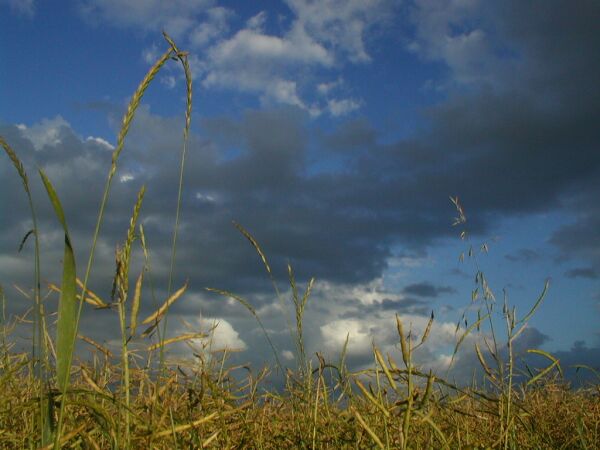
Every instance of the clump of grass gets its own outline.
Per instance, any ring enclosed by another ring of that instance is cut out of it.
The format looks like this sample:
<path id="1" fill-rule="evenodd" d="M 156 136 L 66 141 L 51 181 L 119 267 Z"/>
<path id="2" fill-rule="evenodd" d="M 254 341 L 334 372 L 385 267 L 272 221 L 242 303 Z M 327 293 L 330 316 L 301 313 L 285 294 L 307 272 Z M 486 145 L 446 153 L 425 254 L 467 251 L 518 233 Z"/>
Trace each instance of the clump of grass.
<path id="1" fill-rule="evenodd" d="M 214 353 L 204 339 L 211 336 L 197 330 L 167 338 L 167 321 L 171 305 L 186 294 L 188 282 L 173 293 L 178 229 L 192 102 L 192 83 L 187 57 L 166 34 L 169 48 L 150 69 L 135 92 L 125 113 L 109 169 L 83 281 L 77 278 L 73 247 L 64 211 L 54 187 L 41 169 L 40 175 L 65 236 L 62 286 L 49 285 L 48 292 L 60 292 L 57 335 L 53 341 L 48 334 L 40 284 L 38 229 L 26 169 L 8 143 L 0 136 L 0 142 L 22 180 L 31 210 L 33 227 L 20 244 L 31 234 L 35 237 L 33 348 L 31 353 L 15 352 L 12 337 L 17 325 L 30 322 L 31 310 L 20 316 L 5 317 L 5 294 L 0 286 L 2 313 L 0 348 L 0 448 L 157 448 L 248 448 L 269 449 L 292 448 L 372 448 L 393 449 L 444 448 L 600 448 L 600 388 L 598 383 L 574 391 L 564 382 L 559 361 L 541 349 L 528 350 L 549 360 L 548 367 L 530 372 L 523 382 L 517 382 L 513 344 L 544 299 L 548 285 L 521 320 L 505 299 L 501 314 L 506 326 L 506 343 L 502 345 L 493 324 L 497 301 L 485 275 L 478 268 L 472 301 L 480 303 L 476 319 L 467 327 L 465 313 L 460 321 L 452 361 L 471 335 L 481 333 L 474 349 L 487 381 L 483 388 L 457 385 L 415 363 L 415 354 L 427 345 L 434 322 L 433 312 L 420 338 L 396 315 L 396 325 L 401 362 L 374 345 L 372 368 L 352 372 L 346 363 L 349 335 L 337 362 L 327 361 L 321 353 L 309 359 L 304 343 L 304 316 L 315 281 L 311 278 L 301 296 L 291 264 L 287 266 L 291 302 L 294 308 L 295 327 L 266 255 L 257 240 L 239 224 L 234 225 L 256 250 L 272 283 L 296 349 L 296 367 L 283 367 L 277 350 L 251 301 L 224 290 L 208 288 L 212 292 L 235 299 L 255 317 L 273 351 L 278 375 L 286 378 L 282 392 L 263 388 L 272 368 L 266 367 L 256 373 L 247 365 L 230 366 L 228 350 Z M 137 226 L 145 190 L 139 192 L 122 246 L 117 248 L 112 298 L 107 302 L 87 288 L 95 249 L 112 180 L 135 112 L 152 79 L 171 57 L 181 62 L 186 78 L 187 100 L 178 192 L 166 300 L 141 323 L 139 317 L 144 282 L 151 279 L 150 259 L 143 227 Z M 120 349 L 111 349 L 82 334 L 78 325 L 84 302 L 98 309 L 116 308 L 121 334 Z M 165 354 L 167 346 L 183 342 L 191 348 L 194 359 L 167 365 Z M 132 247 L 138 239 L 145 257 L 130 297 L 130 274 Z M 73 365 L 73 349 L 77 336 L 90 346 L 89 358 Z M 458 213 L 456 225 L 465 225 L 467 218 L 457 198 L 452 199 Z M 156 342 L 130 348 L 132 339 L 143 343 L 157 333 Z M 48 355 L 55 354 L 56 368 L 52 369 Z M 477 262 L 472 246 L 467 255 Z M 153 370 L 153 362 L 158 359 L 159 371 Z M 467 240 L 467 230 L 460 231 L 461 238 Z M 489 335 L 480 331 L 487 324 Z"/>

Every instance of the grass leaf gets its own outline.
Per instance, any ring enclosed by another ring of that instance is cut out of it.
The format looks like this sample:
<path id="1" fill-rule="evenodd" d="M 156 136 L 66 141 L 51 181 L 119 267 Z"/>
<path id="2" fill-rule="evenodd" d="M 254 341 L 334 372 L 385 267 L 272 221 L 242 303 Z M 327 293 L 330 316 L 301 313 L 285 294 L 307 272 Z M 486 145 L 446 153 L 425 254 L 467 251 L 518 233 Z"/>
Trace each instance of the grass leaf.
<path id="1" fill-rule="evenodd" d="M 78 309 L 76 289 L 76 268 L 74 252 L 69 234 L 64 212 L 58 196 L 52 184 L 43 171 L 39 168 L 39 172 L 57 217 L 63 228 L 65 241 L 63 260 L 63 271 L 58 313 L 56 353 L 57 359 L 57 377 L 59 389 L 64 392 L 69 383 L 70 365 L 74 349 L 75 337 L 77 331 L 77 315 Z"/>
<path id="2" fill-rule="evenodd" d="M 181 288 L 174 293 L 165 301 L 161 307 L 148 317 L 141 324 L 146 325 L 152 322 L 158 322 L 162 317 L 170 306 L 174 302 L 181 297 L 186 290 L 188 285 L 187 282 Z"/>

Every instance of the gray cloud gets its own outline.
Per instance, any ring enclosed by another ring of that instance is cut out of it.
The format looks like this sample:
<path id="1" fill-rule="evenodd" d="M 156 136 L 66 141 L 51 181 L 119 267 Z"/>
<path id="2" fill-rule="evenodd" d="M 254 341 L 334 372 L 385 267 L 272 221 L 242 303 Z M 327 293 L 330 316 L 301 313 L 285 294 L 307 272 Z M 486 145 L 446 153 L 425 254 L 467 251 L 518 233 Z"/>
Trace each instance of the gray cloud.
<path id="1" fill-rule="evenodd" d="M 563 211 L 574 220 L 557 231 L 549 241 L 563 254 L 589 261 L 591 271 L 600 271 L 600 210 L 596 205 L 600 188 L 600 95 L 597 87 L 600 7 L 594 2 L 584 2 L 577 8 L 564 8 L 561 2 L 548 2 L 539 10 L 523 2 L 505 2 L 480 9 L 442 14 L 443 23 L 431 23 L 431 17 L 413 16 L 419 25 L 436 28 L 437 42 L 418 42 L 423 46 L 443 43 L 447 32 L 476 22 L 478 45 L 459 50 L 432 48 L 422 55 L 448 65 L 450 79 L 439 80 L 446 97 L 425 111 L 420 127 L 410 137 L 386 144 L 375 126 L 366 119 L 343 122 L 334 130 L 317 135 L 307 113 L 296 108 L 244 111 L 239 118 L 211 117 L 195 123 L 190 144 L 175 285 L 190 279 L 190 297 L 175 304 L 174 314 L 221 316 L 234 326 L 248 327 L 244 308 L 203 292 L 205 286 L 225 288 L 247 296 L 268 315 L 267 326 L 281 330 L 270 282 L 254 249 L 230 224 L 235 219 L 256 237 L 269 259 L 278 283 L 285 286 L 287 260 L 294 266 L 300 284 L 315 274 L 319 281 L 346 288 L 367 284 L 381 276 L 395 247 L 425 255 L 430 246 L 442 242 L 457 232 L 449 226 L 453 210 L 446 197 L 458 194 L 466 208 L 472 234 L 487 233 L 502 218 L 543 211 Z M 91 287 L 107 297 L 113 269 L 114 246 L 123 241 L 137 190 L 145 182 L 148 190 L 141 217 L 150 246 L 157 301 L 164 299 L 178 172 L 182 119 L 156 116 L 146 105 L 138 113 L 126 145 L 104 223 Z M 58 122 L 40 124 L 37 135 L 5 123 L 0 125 L 0 132 L 20 155 L 29 171 L 42 230 L 43 276 L 56 281 L 61 256 L 60 231 L 34 170 L 37 164 L 48 172 L 64 204 L 79 262 L 83 268 L 111 153 L 96 141 L 83 140 L 73 129 Z M 15 251 L 31 224 L 20 182 L 5 158 L 0 167 L 3 190 L 0 205 L 0 264 L 1 282 L 29 285 L 31 277 L 22 261 L 31 257 L 31 242 L 20 256 Z M 396 299 L 382 294 L 372 307 L 424 315 L 430 308 L 414 296 L 433 298 L 452 289 L 421 282 L 404 288 L 409 299 Z M 341 311 L 340 302 L 317 304 L 316 322 L 360 313 L 361 309 Z M 84 322 L 101 334 L 105 328 L 87 315 Z M 250 343 L 263 339 L 251 329 L 242 336 Z M 360 45 L 347 41 L 345 49 L 361 56 Z M 483 58 L 475 76 L 467 77 L 476 58 Z M 274 338 L 283 349 L 289 344 L 284 338 Z M 528 258 L 533 254 L 519 252 L 514 258 Z M 147 300 L 144 314 L 156 306 Z"/>
<path id="2" fill-rule="evenodd" d="M 428 282 L 421 282 L 408 285 L 402 291 L 407 294 L 411 294 L 419 297 L 423 297 L 436 298 L 441 294 L 448 293 L 454 293 L 457 291 L 455 289 L 449 286 L 436 286 Z"/>
<path id="3" fill-rule="evenodd" d="M 531 249 L 526 248 L 522 248 L 515 252 L 505 255 L 506 259 L 512 262 L 523 262 L 527 263 L 539 260 L 541 256 L 538 251 Z"/>
<path id="4" fill-rule="evenodd" d="M 564 274 L 569 278 L 579 278 L 596 279 L 600 278 L 600 276 L 597 271 L 591 268 L 577 268 L 569 270 Z"/>

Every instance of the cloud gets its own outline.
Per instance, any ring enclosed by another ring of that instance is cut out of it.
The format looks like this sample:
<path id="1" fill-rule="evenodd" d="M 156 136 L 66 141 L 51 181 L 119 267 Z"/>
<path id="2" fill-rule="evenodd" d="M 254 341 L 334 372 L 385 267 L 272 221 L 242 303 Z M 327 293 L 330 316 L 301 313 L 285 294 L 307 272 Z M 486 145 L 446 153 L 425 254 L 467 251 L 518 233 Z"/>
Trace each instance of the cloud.
<path id="1" fill-rule="evenodd" d="M 421 282 L 408 285 L 403 289 L 403 293 L 415 295 L 420 297 L 424 297 L 433 298 L 437 297 L 441 294 L 448 293 L 454 293 L 457 291 L 455 289 L 449 286 L 436 286 L 428 282 Z"/>
<path id="2" fill-rule="evenodd" d="M 209 346 L 212 351 L 225 350 L 243 350 L 247 349 L 246 343 L 240 338 L 239 334 L 228 321 L 221 318 L 203 318 L 198 321 L 200 329 L 205 330 L 212 330 L 208 338 L 203 338 L 202 341 Z"/>
<path id="3" fill-rule="evenodd" d="M 176 80 L 174 76 L 168 75 L 170 76 L 164 76 L 160 78 L 160 82 L 164 85 L 169 89 L 173 89 L 176 85 Z"/>
<path id="4" fill-rule="evenodd" d="M 204 21 L 196 25 L 190 33 L 189 38 L 190 44 L 195 48 L 201 48 L 206 46 L 225 35 L 230 30 L 229 21 L 234 15 L 232 10 L 222 7 L 214 7 L 207 10 L 206 13 L 207 19 Z"/>
<path id="5" fill-rule="evenodd" d="M 182 41 L 191 48 L 190 63 L 195 76 L 208 89 L 219 89 L 257 95 L 263 105 L 279 104 L 297 106 L 315 118 L 325 112 L 335 117 L 344 116 L 359 108 L 362 102 L 354 97 L 331 97 L 334 86 L 320 81 L 321 73 L 336 71 L 348 64 L 367 63 L 371 61 L 366 47 L 370 31 L 387 24 L 393 16 L 393 2 L 386 0 L 353 1 L 323 0 L 316 2 L 300 0 L 287 1 L 286 15 L 291 12 L 292 17 L 279 27 L 279 32 L 267 31 L 268 14 L 264 10 L 247 19 L 242 27 L 232 30 L 232 22 L 236 15 L 232 10 L 218 5 L 212 0 L 177 1 L 173 2 L 142 1 L 126 2 L 119 0 L 86 0 L 81 7 L 82 16 L 89 22 L 156 33 L 164 29 L 176 39 Z M 149 63 L 153 63 L 158 55 L 156 44 L 144 50 L 143 59 Z M 174 78 L 163 78 L 168 88 L 172 87 Z M 314 97 L 325 94 L 325 89 L 330 97 L 323 100 Z"/>
<path id="6" fill-rule="evenodd" d="M 291 71 L 314 66 L 330 66 L 333 62 L 330 53 L 322 46 L 301 32 L 295 32 L 283 37 L 265 34 L 255 22 L 252 27 L 240 30 L 233 37 L 221 41 L 209 49 L 207 59 L 203 63 L 203 85 L 208 88 L 225 88 L 260 94 L 264 101 L 293 105 L 305 109 L 309 108 L 300 97 L 297 81 L 292 78 Z"/>
<path id="7" fill-rule="evenodd" d="M 573 203 L 572 207 L 574 211 L 580 212 L 575 221 L 560 228 L 551 236 L 550 243 L 556 246 L 560 253 L 563 259 L 583 258 L 589 261 L 592 265 L 592 270 L 596 271 L 600 270 L 600 239 L 600 212 L 594 205 L 594 194 L 600 191 L 600 189 L 592 189 L 585 198 Z"/>
<path id="8" fill-rule="evenodd" d="M 579 278 L 596 279 L 600 278 L 600 276 L 597 271 L 592 268 L 577 268 L 569 270 L 565 272 L 565 276 L 569 278 Z"/>
<path id="9" fill-rule="evenodd" d="M 363 118 L 353 119 L 344 121 L 340 126 L 324 138 L 324 144 L 331 149 L 338 151 L 345 152 L 350 150 L 376 148 L 377 133 L 367 119 Z"/>
<path id="10" fill-rule="evenodd" d="M 285 0 L 295 14 L 297 18 L 292 27 L 295 33 L 300 31 L 314 37 L 319 41 L 333 48 L 339 48 L 351 62 L 367 62 L 371 60 L 365 45 L 366 32 L 375 25 L 391 18 L 392 10 L 391 2 L 383 0 L 371 0 L 367 1 L 355 0 L 348 1 L 336 0 L 323 0 L 318 2 L 303 0 Z"/>
<path id="11" fill-rule="evenodd" d="M 522 248 L 517 251 L 506 255 L 505 256 L 506 259 L 512 262 L 522 262 L 529 263 L 540 259 L 541 257 L 538 251 L 531 249 L 526 248 Z"/>
<path id="12" fill-rule="evenodd" d="M 56 146 L 62 143 L 61 136 L 65 128 L 69 127 L 69 125 L 60 115 L 52 119 L 43 119 L 40 123 L 30 127 L 21 124 L 19 127 L 23 133 L 31 142 L 36 150 L 40 150 L 45 146 Z"/>
<path id="13" fill-rule="evenodd" d="M 318 94 L 322 95 L 326 95 L 335 90 L 339 88 L 344 84 L 343 79 L 339 78 L 341 79 L 339 79 L 335 81 L 319 83 L 317 86 L 317 90 Z"/>
<path id="14" fill-rule="evenodd" d="M 290 26 L 278 35 L 269 34 L 262 15 L 230 35 L 211 38 L 204 44 L 210 57 L 199 70 L 204 78 L 221 69 L 225 88 L 254 93 L 265 98 L 263 110 L 245 110 L 236 117 L 205 117 L 191 132 L 175 284 L 191 279 L 189 295 L 174 305 L 174 313 L 218 317 L 228 322 L 246 345 L 264 350 L 264 342 L 242 306 L 204 293 L 203 286 L 222 287 L 250 298 L 257 309 L 266 313 L 266 327 L 280 333 L 284 326 L 278 318 L 277 300 L 254 248 L 230 224 L 234 219 L 254 234 L 270 261 L 276 281 L 285 286 L 289 259 L 301 284 L 314 274 L 318 279 L 307 337 L 316 349 L 322 342 L 321 327 L 336 345 L 345 337 L 343 326 L 349 326 L 357 343 L 357 363 L 366 363 L 369 337 L 379 334 L 382 344 L 392 349 L 395 341 L 392 310 L 409 316 L 417 329 L 427 322 L 431 301 L 450 288 L 425 282 L 409 284 L 402 293 L 389 292 L 382 277 L 398 253 L 423 255 L 456 233 L 449 225 L 454 212 L 446 196 L 458 194 L 466 208 L 472 236 L 489 232 L 503 219 L 547 211 L 566 213 L 570 219 L 548 241 L 563 255 L 578 260 L 577 265 L 599 273 L 600 167 L 597 81 L 600 77 L 598 58 L 598 7 L 588 2 L 576 10 L 550 1 L 542 13 L 533 13 L 523 1 L 477 8 L 474 2 L 440 2 L 440 32 L 430 38 L 444 40 L 447 33 L 457 34 L 450 44 L 466 52 L 460 59 L 440 42 L 421 42 L 442 50 L 414 50 L 451 68 L 445 97 L 425 111 L 415 132 L 393 141 L 366 119 L 340 120 L 334 130 L 318 133 L 307 112 L 314 106 L 303 94 L 323 83 L 322 78 L 303 86 L 300 67 L 333 71 L 342 56 L 366 62 L 357 44 L 332 45 L 334 37 L 305 34 L 307 28 L 319 26 L 318 19 L 305 16 L 311 5 L 299 2 Z M 141 214 L 151 251 L 158 298 L 164 298 L 178 175 L 177 161 L 183 123 L 181 117 L 159 117 L 143 104 L 129 133 L 117 175 L 129 181 L 114 184 L 99 244 L 92 284 L 104 296 L 109 295 L 116 243 L 123 241 L 137 191 L 144 182 L 148 189 Z M 0 133 L 16 149 L 29 171 L 43 239 L 43 278 L 57 280 L 61 255 L 61 232 L 34 169 L 38 165 L 46 170 L 62 199 L 79 261 L 84 261 L 110 159 L 110 148 L 97 138 L 84 140 L 61 116 L 21 126 L 0 123 Z M 20 181 L 9 164 L 0 164 L 6 202 L 0 202 L 0 272 L 3 284 L 14 279 L 27 287 L 32 279 L 18 259 L 31 257 L 30 248 L 16 256 L 19 241 L 32 226 Z M 510 46 L 511 61 L 500 71 L 489 68 L 504 61 L 491 52 L 499 42 Z M 450 344 L 455 325 L 443 322 L 435 336 L 442 347 Z M 479 47 L 459 47 L 460 35 L 470 36 L 474 30 L 481 30 Z M 346 96 L 338 86 L 323 88 L 316 106 L 320 110 L 333 93 Z M 252 53 L 245 72 L 239 66 L 242 50 Z M 105 332 L 101 322 L 85 317 L 99 335 Z M 449 354 L 426 356 L 441 367 Z M 483 57 L 481 70 L 470 72 L 477 53 Z M 278 348 L 291 348 L 287 339 L 277 337 Z M 154 306 L 145 297 L 142 312 L 150 312 Z M 433 28 L 435 17 L 416 19 Z M 518 251 L 514 259 L 533 257 L 530 252 Z M 442 6 L 450 3 L 460 11 L 447 13 Z M 494 28 L 485 17 L 497 12 Z M 235 38 L 243 32 L 247 42 Z M 296 106 L 275 107 L 278 102 Z"/>
<path id="15" fill-rule="evenodd" d="M 320 341 L 326 356 L 331 359 L 336 360 L 339 356 L 348 337 L 347 354 L 347 361 L 352 370 L 357 370 L 372 366 L 374 360 L 373 349 L 373 344 L 384 354 L 390 354 L 397 363 L 402 362 L 395 316 L 389 316 L 378 318 L 370 316 L 360 318 L 336 320 L 328 322 L 320 326 Z M 448 367 L 450 356 L 447 352 L 451 350 L 456 340 L 454 332 L 455 324 L 448 322 L 440 322 L 434 321 L 427 340 L 427 344 L 413 354 L 414 362 L 425 371 L 432 369 L 435 373 L 442 374 Z M 419 343 L 429 322 L 429 317 L 425 316 L 402 315 L 401 319 L 406 333 L 410 332 L 415 346 Z M 472 345 L 473 337 L 468 337 L 465 341 Z"/>
<path id="16" fill-rule="evenodd" d="M 214 4 L 214 0 L 178 0 L 165 3 L 159 0 L 136 0 L 124 2 L 120 0 L 88 0 L 81 4 L 81 12 L 84 18 L 92 23 L 107 22 L 114 26 L 125 28 L 132 27 L 147 32 L 159 32 L 163 29 L 173 37 L 178 38 L 190 31 L 197 21 L 196 17 L 201 13 L 207 11 Z"/>
<path id="17" fill-rule="evenodd" d="M 482 27 L 480 16 L 482 5 L 478 0 L 456 1 L 434 0 L 416 0 L 410 9 L 410 16 L 415 28 L 414 36 L 409 42 L 407 48 L 427 60 L 443 61 L 451 71 L 454 80 L 460 83 L 480 82 L 488 79 L 488 75 L 495 62 L 492 45 L 489 35 Z"/>
<path id="18" fill-rule="evenodd" d="M 196 66 L 202 75 L 204 87 L 227 89 L 258 94 L 263 102 L 269 104 L 275 103 L 297 106 L 318 117 L 324 110 L 335 116 L 343 116 L 359 108 L 362 103 L 354 98 L 330 98 L 324 103 L 306 101 L 306 94 L 300 91 L 330 93 L 334 87 L 323 83 L 310 86 L 304 81 L 311 78 L 301 74 L 310 74 L 322 69 L 333 69 L 335 65 L 348 61 L 353 63 L 370 61 L 364 42 L 366 32 L 389 15 L 390 8 L 388 3 L 383 1 L 359 2 L 345 2 L 327 1 L 315 3 L 300 1 L 290 1 L 289 5 L 295 16 L 289 28 L 280 35 L 269 34 L 265 30 L 265 24 L 268 18 L 264 11 L 250 18 L 243 28 L 230 37 L 219 41 L 209 48 L 207 58 Z"/>
<path id="19" fill-rule="evenodd" d="M 12 11 L 18 15 L 27 17 L 32 18 L 35 14 L 35 9 L 36 9 L 34 0 L 0 0 L 0 4 L 7 4 Z"/>
<path id="20" fill-rule="evenodd" d="M 107 150 L 112 151 L 114 150 L 114 146 L 104 139 L 99 137 L 89 136 L 86 138 L 86 142 L 93 142 L 97 144 L 106 148 Z"/>
<path id="21" fill-rule="evenodd" d="M 351 98 L 347 99 L 332 99 L 328 101 L 327 106 L 329 111 L 331 115 L 335 117 L 342 116 L 346 115 L 360 108 L 361 102 L 354 99 Z"/>

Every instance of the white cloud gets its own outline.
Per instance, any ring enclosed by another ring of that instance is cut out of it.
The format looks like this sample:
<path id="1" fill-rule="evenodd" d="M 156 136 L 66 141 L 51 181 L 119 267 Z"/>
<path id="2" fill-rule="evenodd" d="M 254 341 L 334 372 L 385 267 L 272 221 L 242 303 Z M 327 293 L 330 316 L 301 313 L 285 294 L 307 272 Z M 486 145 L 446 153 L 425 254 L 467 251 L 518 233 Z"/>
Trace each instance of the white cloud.
<path id="1" fill-rule="evenodd" d="M 313 291 L 316 295 L 325 298 L 334 298 L 342 301 L 352 299 L 357 300 L 364 305 L 368 306 L 378 304 L 384 299 L 395 301 L 401 300 L 403 296 L 399 294 L 388 291 L 385 286 L 384 278 L 380 277 L 366 283 L 349 286 L 332 283 L 323 280 L 316 285 Z"/>
<path id="2" fill-rule="evenodd" d="M 331 65 L 333 61 L 331 56 L 323 46 L 313 41 L 306 34 L 298 33 L 285 37 L 263 34 L 260 30 L 250 29 L 244 29 L 237 32 L 232 38 L 223 41 L 211 49 L 209 57 L 212 64 L 217 67 L 233 68 L 258 69 L 264 64 L 272 64 L 279 67 L 286 67 L 290 65 L 311 64 L 317 64 L 325 66 Z"/>
<path id="3" fill-rule="evenodd" d="M 160 78 L 160 82 L 168 88 L 166 89 L 173 89 L 176 85 L 176 81 L 175 77 L 171 75 L 167 75 Z"/>
<path id="4" fill-rule="evenodd" d="M 34 0 L 0 0 L 0 4 L 4 3 L 8 5 L 12 11 L 19 15 L 26 16 L 32 18 L 35 14 L 35 4 Z"/>
<path id="5" fill-rule="evenodd" d="M 81 11 L 85 18 L 92 22 L 103 20 L 120 27 L 132 27 L 147 31 L 154 31 L 159 32 L 163 29 L 176 39 L 191 30 L 197 22 L 196 16 L 213 6 L 215 0 L 173 0 L 166 2 L 159 0 L 88 0 L 81 6 Z"/>
<path id="6" fill-rule="evenodd" d="M 211 337 L 202 339 L 204 343 L 209 344 L 213 351 L 228 349 L 229 350 L 245 350 L 247 347 L 246 343 L 241 339 L 238 333 L 229 322 L 221 318 L 201 318 L 198 322 L 202 331 L 213 329 Z"/>
<path id="7" fill-rule="evenodd" d="M 347 335 L 349 340 L 348 349 L 349 354 L 357 355 L 355 354 L 365 355 L 371 352 L 371 346 L 373 338 L 368 329 L 359 319 L 346 319 L 342 320 L 335 320 L 325 324 L 320 327 L 321 335 L 325 346 L 325 350 L 332 352 L 342 351 Z"/>
<path id="8" fill-rule="evenodd" d="M 330 99 L 327 104 L 328 109 L 332 116 L 336 117 L 345 115 L 350 113 L 360 108 L 361 106 L 361 102 L 351 98 L 346 99 L 339 99 L 341 100 L 334 99 Z"/>
<path id="9" fill-rule="evenodd" d="M 369 315 L 365 317 L 348 319 L 333 320 L 320 326 L 321 339 L 329 356 L 339 355 L 348 336 L 347 356 L 352 357 L 357 357 L 368 361 L 373 351 L 373 343 L 385 354 L 390 354 L 397 362 L 401 361 L 401 356 L 395 318 L 394 314 L 383 317 Z M 455 332 L 455 324 L 448 322 L 440 322 L 434 321 L 425 347 L 415 351 L 414 358 L 416 363 L 426 368 L 441 371 L 447 369 L 456 340 Z M 409 314 L 400 316 L 406 333 L 411 333 L 414 347 L 418 344 L 428 324 L 429 317 Z M 465 348 L 472 347 L 476 334 L 466 338 L 463 344 Z"/>
<path id="10" fill-rule="evenodd" d="M 59 115 L 51 119 L 44 119 L 39 123 L 29 127 L 22 124 L 19 127 L 24 137 L 30 140 L 36 150 L 41 150 L 46 145 L 55 146 L 61 143 L 61 128 L 66 127 L 70 128 L 70 124 Z"/>
<path id="11" fill-rule="evenodd" d="M 126 183 L 135 179 L 134 175 L 129 173 L 126 173 L 122 175 L 119 177 L 121 183 Z"/>
<path id="12" fill-rule="evenodd" d="M 320 106 L 308 103 L 301 92 L 313 81 L 301 74 L 310 74 L 319 69 L 331 69 L 347 61 L 355 63 L 370 61 L 364 41 L 367 30 L 387 17 L 390 11 L 389 2 L 377 0 L 344 2 L 324 0 L 319 2 L 292 1 L 287 2 L 295 16 L 288 30 L 278 36 L 264 32 L 268 14 L 263 11 L 248 20 L 245 27 L 229 38 L 222 40 L 210 48 L 206 59 L 195 65 L 203 77 L 203 85 L 208 88 L 222 88 L 258 94 L 263 103 L 278 103 L 296 106 L 309 112 L 310 116 L 319 116 L 323 110 L 335 116 L 344 115 L 358 108 L 361 104 L 355 99 L 331 99 L 328 104 Z M 326 94 L 341 84 L 339 80 L 330 84 L 321 83 L 316 89 L 321 94 Z"/>
<path id="13" fill-rule="evenodd" d="M 480 0 L 417 0 L 411 15 L 411 19 L 415 26 L 415 37 L 408 45 L 408 50 L 413 52 L 425 59 L 431 60 L 442 61 L 450 68 L 454 81 L 465 84 L 484 81 L 491 82 L 495 71 L 498 70 L 497 63 L 492 51 L 492 46 L 486 33 L 474 19 L 479 11 L 481 4 Z"/>
<path id="14" fill-rule="evenodd" d="M 187 38 L 191 49 L 198 51 L 190 54 L 190 64 L 194 74 L 206 88 L 225 89 L 257 95 L 262 103 L 292 105 L 305 110 L 314 117 L 326 112 L 338 117 L 358 108 L 361 104 L 355 99 L 334 99 L 316 104 L 306 99 L 307 93 L 328 94 L 336 85 L 322 83 L 315 89 L 317 70 L 338 68 L 347 63 L 364 63 L 370 61 L 366 41 L 367 31 L 391 17 L 393 1 L 387 0 L 286 0 L 293 15 L 290 25 L 280 33 L 267 32 L 268 12 L 262 11 L 246 20 L 242 28 L 229 35 L 233 10 L 216 5 L 214 0 L 177 0 L 170 2 L 133 0 L 87 0 L 82 9 L 84 16 L 92 20 L 102 20 L 121 27 L 131 27 L 148 31 L 158 31 L 163 28 L 175 38 Z M 143 57 L 147 63 L 155 62 L 159 52 L 156 46 L 144 50 Z M 162 81 L 172 87 L 172 77 Z"/>
<path id="15" fill-rule="evenodd" d="M 391 17 L 391 2 L 384 0 L 323 0 L 319 1 L 301 0 L 285 0 L 297 17 L 293 29 L 300 29 L 317 40 L 329 46 L 340 50 L 351 62 L 370 62 L 370 57 L 367 52 L 365 44 L 365 35 L 369 28 Z"/>
<path id="16" fill-rule="evenodd" d="M 282 356 L 285 360 L 290 361 L 294 360 L 295 358 L 293 352 L 292 352 L 289 350 L 283 350 L 282 352 Z"/>
<path id="17" fill-rule="evenodd" d="M 277 80 L 267 88 L 265 94 L 262 98 L 263 102 L 268 102 L 270 100 L 280 103 L 297 106 L 305 110 L 305 106 L 297 93 L 296 82 L 285 80 Z"/>
<path id="18" fill-rule="evenodd" d="M 234 15 L 232 11 L 223 7 L 215 7 L 206 11 L 207 20 L 196 25 L 190 33 L 189 38 L 191 45 L 195 48 L 203 47 L 212 42 L 216 39 L 221 37 L 230 30 L 228 22 L 233 15 Z"/>
<path id="19" fill-rule="evenodd" d="M 252 17 L 246 22 L 247 28 L 259 31 L 263 30 L 267 17 L 267 13 L 265 11 L 261 11 L 261 12 Z"/>
<path id="20" fill-rule="evenodd" d="M 153 44 L 152 46 L 143 50 L 142 55 L 143 60 L 148 64 L 154 64 L 158 58 L 159 56 L 159 50 L 157 45 Z"/>
<path id="21" fill-rule="evenodd" d="M 326 82 L 320 83 L 317 86 L 317 92 L 321 95 L 326 95 L 337 89 L 342 86 L 344 82 L 342 78 L 339 78 L 338 80 L 330 82 Z"/>
<path id="22" fill-rule="evenodd" d="M 99 145 L 107 149 L 108 150 L 114 150 L 114 146 L 104 139 L 99 137 L 89 136 L 86 138 L 86 142 L 91 142 Z"/>
<path id="23" fill-rule="evenodd" d="M 197 192 L 194 197 L 202 203 L 209 204 L 214 204 L 216 201 L 215 196 L 209 194 L 205 194 L 200 192 Z"/>
<path id="24" fill-rule="evenodd" d="M 326 49 L 306 36 L 299 34 L 283 37 L 264 34 L 256 29 L 242 29 L 231 38 L 223 41 L 210 49 L 207 60 L 195 67 L 205 73 L 203 81 L 204 86 L 231 89 L 258 94 L 263 103 L 275 103 L 291 105 L 308 110 L 312 109 L 302 100 L 298 90 L 298 82 L 290 76 L 290 70 L 315 66 L 330 66 L 334 60 Z M 258 26 L 256 19 L 252 26 Z"/>

